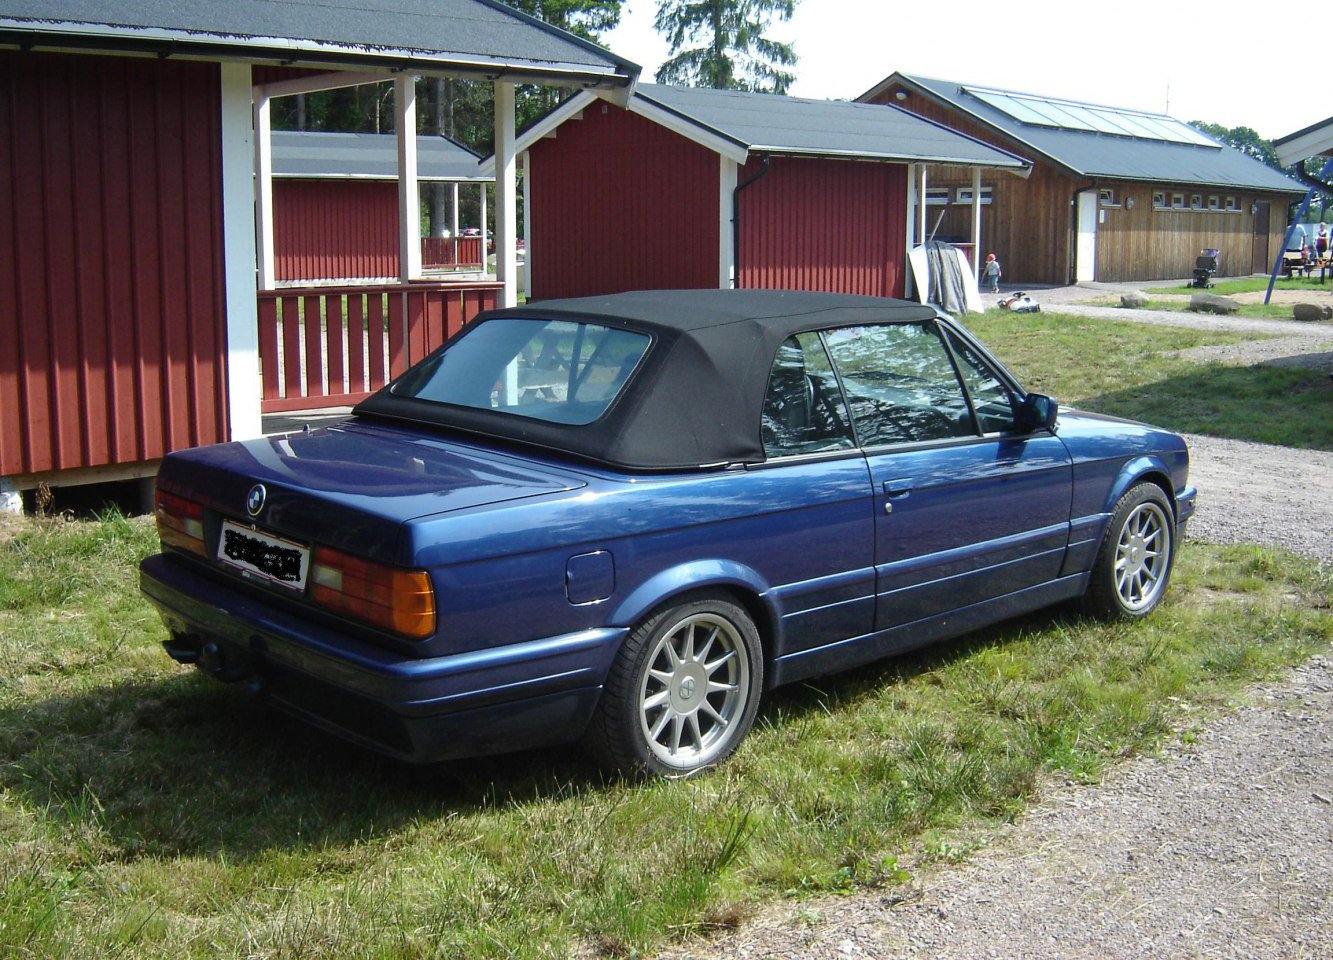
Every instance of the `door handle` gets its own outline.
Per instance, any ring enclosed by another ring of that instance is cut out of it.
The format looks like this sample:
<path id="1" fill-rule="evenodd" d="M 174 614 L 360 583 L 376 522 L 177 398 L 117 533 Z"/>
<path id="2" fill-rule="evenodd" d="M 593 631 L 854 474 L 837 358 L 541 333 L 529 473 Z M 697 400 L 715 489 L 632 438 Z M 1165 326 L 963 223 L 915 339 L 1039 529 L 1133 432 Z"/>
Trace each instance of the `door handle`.
<path id="1" fill-rule="evenodd" d="M 914 480 L 910 478 L 898 478 L 900 479 L 887 480 L 883 482 L 883 489 L 885 496 L 884 511 L 887 515 L 892 513 L 892 501 L 904 499 L 909 496 L 914 484 Z"/>

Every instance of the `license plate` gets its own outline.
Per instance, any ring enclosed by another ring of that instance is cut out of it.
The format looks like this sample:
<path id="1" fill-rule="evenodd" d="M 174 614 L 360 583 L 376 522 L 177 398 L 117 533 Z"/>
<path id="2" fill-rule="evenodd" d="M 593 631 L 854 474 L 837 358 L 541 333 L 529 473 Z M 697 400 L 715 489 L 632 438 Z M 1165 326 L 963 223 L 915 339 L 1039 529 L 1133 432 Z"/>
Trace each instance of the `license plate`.
<path id="1" fill-rule="evenodd" d="M 220 563 L 238 570 L 244 575 L 297 591 L 304 591 L 309 565 L 309 549 L 302 544 L 260 532 L 229 521 L 223 521 L 217 556 Z"/>

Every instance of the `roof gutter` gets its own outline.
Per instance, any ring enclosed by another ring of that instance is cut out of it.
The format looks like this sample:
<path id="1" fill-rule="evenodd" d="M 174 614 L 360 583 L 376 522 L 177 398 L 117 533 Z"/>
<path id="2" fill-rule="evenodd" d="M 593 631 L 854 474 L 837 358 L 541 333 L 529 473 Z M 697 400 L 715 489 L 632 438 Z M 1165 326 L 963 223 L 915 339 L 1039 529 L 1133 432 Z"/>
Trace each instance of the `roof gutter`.
<path id="1" fill-rule="evenodd" d="M 768 173 L 770 169 L 770 156 L 762 153 L 759 157 L 761 164 L 760 169 L 740 183 L 733 190 L 732 204 L 734 284 L 735 289 L 741 289 L 741 238 L 740 201 L 742 192 Z"/>

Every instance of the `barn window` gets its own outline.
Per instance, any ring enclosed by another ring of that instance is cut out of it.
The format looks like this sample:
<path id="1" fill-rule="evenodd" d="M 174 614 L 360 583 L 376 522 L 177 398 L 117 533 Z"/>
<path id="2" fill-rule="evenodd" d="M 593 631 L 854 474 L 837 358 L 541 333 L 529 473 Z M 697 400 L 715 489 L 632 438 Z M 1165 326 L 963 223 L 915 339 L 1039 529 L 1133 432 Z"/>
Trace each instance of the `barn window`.
<path id="1" fill-rule="evenodd" d="M 1198 210 L 1202 209 L 1202 195 L 1195 194 L 1191 196 L 1191 201 L 1190 205 L 1191 209 Z"/>
<path id="2" fill-rule="evenodd" d="M 1154 208 L 1161 209 L 1167 207 L 1166 196 L 1165 192 L 1154 192 L 1152 198 Z"/>
<path id="3" fill-rule="evenodd" d="M 1227 212 L 1240 212 L 1238 202 L 1236 196 L 1227 196 L 1225 199 L 1225 208 Z"/>
<path id="4" fill-rule="evenodd" d="M 1184 193 L 1173 193 L 1172 198 L 1171 207 L 1174 209 L 1184 209 L 1185 205 Z"/>
<path id="5" fill-rule="evenodd" d="M 948 205 L 950 196 L 950 189 L 947 187 L 935 187 L 926 189 L 926 202 L 928 206 L 935 205 Z"/>
<path id="6" fill-rule="evenodd" d="M 972 187 L 958 187 L 955 194 L 955 203 L 971 205 L 972 201 Z M 980 193 L 980 205 L 989 205 L 992 201 L 992 188 L 988 186 L 982 186 Z"/>
<path id="7" fill-rule="evenodd" d="M 1114 190 L 1109 188 L 1104 188 L 1099 190 L 1099 202 L 1101 206 L 1119 206 L 1116 202 Z"/>
<path id="8" fill-rule="evenodd" d="M 1208 209 L 1212 211 L 1217 211 L 1221 209 L 1221 204 L 1220 197 L 1216 195 L 1209 195 L 1208 200 Z"/>

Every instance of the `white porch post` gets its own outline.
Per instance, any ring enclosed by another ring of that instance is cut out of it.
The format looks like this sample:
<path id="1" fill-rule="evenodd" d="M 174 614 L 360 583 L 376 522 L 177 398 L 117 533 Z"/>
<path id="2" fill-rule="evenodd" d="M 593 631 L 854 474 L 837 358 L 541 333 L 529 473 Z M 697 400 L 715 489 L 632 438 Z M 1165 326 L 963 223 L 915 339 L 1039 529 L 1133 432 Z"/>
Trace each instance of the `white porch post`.
<path id="1" fill-rule="evenodd" d="M 460 187 L 458 182 L 452 183 L 452 225 L 451 236 L 456 241 L 459 235 L 459 209 Z"/>
<path id="2" fill-rule="evenodd" d="M 486 273 L 487 261 L 488 217 L 488 201 L 487 184 L 483 181 L 479 186 L 479 210 L 480 220 L 479 235 L 481 239 L 481 252 L 482 272 Z"/>
<path id="3" fill-rule="evenodd" d="M 736 161 L 724 156 L 719 156 L 719 235 L 718 283 L 720 289 L 731 289 L 736 285 L 735 240 L 735 233 L 737 226 L 734 220 L 734 193 L 738 180 L 739 165 Z"/>
<path id="4" fill-rule="evenodd" d="M 533 297 L 532 286 L 532 227 L 533 209 L 531 205 L 531 166 L 530 151 L 524 151 L 522 155 L 522 197 L 524 220 L 523 232 L 525 257 L 524 256 L 523 287 L 525 295 L 530 301 Z"/>
<path id="5" fill-rule="evenodd" d="M 914 244 L 916 218 L 915 211 L 922 198 L 917 191 L 917 182 L 918 164 L 909 164 L 907 168 L 907 192 L 905 224 L 905 250 L 910 254 Z M 913 296 L 915 292 L 915 279 L 910 263 L 910 259 L 905 259 L 904 268 L 904 296 L 909 297 Z"/>
<path id="6" fill-rule="evenodd" d="M 255 201 L 256 129 L 252 107 L 252 77 L 249 63 L 221 63 L 221 171 L 227 358 L 227 400 L 230 436 L 234 441 L 262 436 L 260 366 L 258 352 L 256 261 L 256 208 Z M 272 269 L 271 218 L 269 222 L 269 269 Z M 261 137 L 267 153 L 267 132 Z"/>
<path id="7" fill-rule="evenodd" d="M 927 240 L 927 202 L 928 198 L 927 187 L 927 168 L 925 164 L 920 164 L 918 171 L 918 193 L 916 245 L 924 244 Z"/>
<path id="8" fill-rule="evenodd" d="M 979 285 L 981 260 L 984 255 L 982 251 L 981 224 L 981 167 L 974 167 L 972 171 L 972 224 L 971 233 L 973 245 L 973 253 L 972 264 L 974 279 Z"/>
<path id="9" fill-rule="evenodd" d="M 396 131 L 398 151 L 398 185 L 400 236 L 400 278 L 403 284 L 421 277 L 420 209 L 417 154 L 415 77 L 399 75 L 395 80 Z"/>
<path id="10" fill-rule="evenodd" d="M 515 150 L 515 84 L 498 80 L 495 84 L 495 114 L 496 204 L 495 218 L 496 264 L 496 278 L 503 286 L 501 306 L 506 307 L 517 305 L 516 227 L 517 223 L 517 166 Z"/>
<path id="11" fill-rule="evenodd" d="M 258 280 L 259 289 L 269 290 L 274 289 L 276 278 L 274 234 L 274 212 L 272 179 L 271 99 L 265 95 L 258 98 L 253 105 L 253 147 L 251 157 L 254 179 L 256 229 Z"/>

